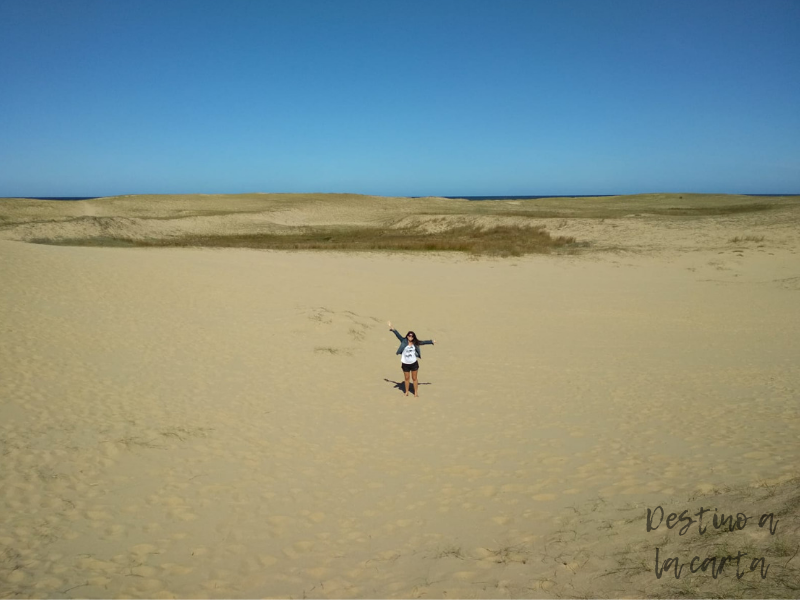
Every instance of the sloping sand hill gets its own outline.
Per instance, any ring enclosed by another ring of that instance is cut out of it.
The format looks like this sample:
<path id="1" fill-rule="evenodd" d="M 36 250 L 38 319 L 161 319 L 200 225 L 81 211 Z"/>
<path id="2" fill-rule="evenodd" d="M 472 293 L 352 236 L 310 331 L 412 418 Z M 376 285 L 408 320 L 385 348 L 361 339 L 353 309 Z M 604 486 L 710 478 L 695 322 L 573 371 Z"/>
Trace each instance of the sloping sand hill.
<path id="1" fill-rule="evenodd" d="M 721 597 L 798 597 L 799 477 L 800 204 L 797 198 L 659 196 L 496 203 L 345 196 L 132 197 L 73 202 L 0 201 L 0 597 Z M 573 237 L 582 244 L 571 251 L 493 259 L 464 253 L 287 251 L 190 247 L 103 247 L 120 243 L 330 227 L 413 228 L 433 233 L 468 222 L 482 228 L 509 221 Z M 395 338 L 385 321 L 437 343 L 422 348 L 420 398 L 404 395 Z M 705 507 L 705 530 L 666 526 Z M 724 530 L 712 521 L 723 513 L 747 515 L 745 527 Z M 715 579 L 708 558 L 743 554 L 736 569 L 729 563 Z M 663 524 L 652 519 L 657 506 L 664 508 Z"/>

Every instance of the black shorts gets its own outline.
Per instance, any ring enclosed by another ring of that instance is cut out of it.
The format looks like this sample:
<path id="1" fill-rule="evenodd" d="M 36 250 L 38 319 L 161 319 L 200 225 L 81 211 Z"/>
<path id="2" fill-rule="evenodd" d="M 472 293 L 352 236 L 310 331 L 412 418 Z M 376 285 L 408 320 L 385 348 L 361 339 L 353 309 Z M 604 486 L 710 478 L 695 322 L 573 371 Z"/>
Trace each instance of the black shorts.
<path id="1" fill-rule="evenodd" d="M 419 363 L 420 362 L 416 361 L 414 363 L 410 364 L 401 363 L 402 370 L 405 372 L 417 371 L 419 368 Z"/>

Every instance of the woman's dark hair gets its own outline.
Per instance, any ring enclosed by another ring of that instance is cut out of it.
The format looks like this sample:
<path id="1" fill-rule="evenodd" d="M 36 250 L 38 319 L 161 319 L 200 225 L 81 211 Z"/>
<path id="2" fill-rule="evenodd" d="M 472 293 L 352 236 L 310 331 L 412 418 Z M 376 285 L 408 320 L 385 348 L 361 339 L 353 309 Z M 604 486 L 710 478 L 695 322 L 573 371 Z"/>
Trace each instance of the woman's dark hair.
<path id="1" fill-rule="evenodd" d="M 408 336 L 411 335 L 413 336 L 413 342 L 415 346 L 418 345 L 419 345 L 419 341 L 416 335 L 413 331 L 409 331 L 406 335 L 405 338 L 407 341 Z"/>

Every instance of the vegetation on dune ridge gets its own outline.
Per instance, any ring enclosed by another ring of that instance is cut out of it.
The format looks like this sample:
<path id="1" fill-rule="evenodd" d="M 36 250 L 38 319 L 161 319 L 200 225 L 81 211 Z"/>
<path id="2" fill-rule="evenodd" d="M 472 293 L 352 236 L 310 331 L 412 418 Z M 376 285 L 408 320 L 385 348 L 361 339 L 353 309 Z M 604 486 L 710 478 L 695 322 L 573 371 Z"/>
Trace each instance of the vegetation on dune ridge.
<path id="1" fill-rule="evenodd" d="M 246 194 L 240 195 L 127 196 L 72 202 L 32 201 L 0 202 L 0 231 L 2 237 L 43 244 L 62 245 L 136 247 L 227 247 L 290 250 L 464 252 L 476 255 L 516 256 L 534 253 L 571 253 L 589 246 L 589 242 L 549 234 L 542 223 L 560 221 L 550 231 L 561 229 L 568 221 L 574 226 L 569 234 L 596 236 L 608 235 L 611 245 L 591 243 L 594 249 L 618 248 L 620 241 L 612 228 L 598 233 L 593 224 L 629 218 L 643 223 L 697 226 L 706 220 L 727 227 L 735 220 L 742 231 L 756 226 L 751 236 L 734 240 L 730 243 L 751 242 L 766 224 L 798 222 L 800 196 L 770 197 L 700 194 L 648 194 L 607 197 L 512 199 L 473 202 L 461 199 L 380 197 L 350 194 Z"/>
<path id="2" fill-rule="evenodd" d="M 478 255 L 513 256 L 535 253 L 548 253 L 555 250 L 572 251 L 586 245 L 576 242 L 575 238 L 562 236 L 553 237 L 541 226 L 500 225 L 486 228 L 464 225 L 429 234 L 416 229 L 345 228 L 307 228 L 297 233 L 282 234 L 262 233 L 222 235 L 192 235 L 154 239 L 132 239 L 120 237 L 91 237 L 76 239 L 31 239 L 35 243 L 57 245 L 149 247 L 194 247 L 293 250 L 389 251 L 462 252 Z"/>

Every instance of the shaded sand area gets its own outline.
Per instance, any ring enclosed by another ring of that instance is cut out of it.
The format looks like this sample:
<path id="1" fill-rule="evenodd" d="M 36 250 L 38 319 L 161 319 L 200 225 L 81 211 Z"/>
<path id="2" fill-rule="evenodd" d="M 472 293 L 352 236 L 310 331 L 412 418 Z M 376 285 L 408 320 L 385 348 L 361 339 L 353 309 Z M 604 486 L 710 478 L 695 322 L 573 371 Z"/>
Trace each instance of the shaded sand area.
<path id="1" fill-rule="evenodd" d="M 699 596 L 797 597 L 800 489 L 799 347 L 800 248 L 797 199 L 777 199 L 769 209 L 727 210 L 759 200 L 720 197 L 693 201 L 717 214 L 660 214 L 683 199 L 619 199 L 573 216 L 574 204 L 459 205 L 459 201 L 351 198 L 264 198 L 204 198 L 142 199 L 106 199 L 69 203 L 0 200 L 0 597 L 468 597 Z M 149 239 L 248 230 L 251 217 L 275 229 L 297 225 L 429 223 L 459 220 L 529 219 L 588 244 L 566 253 L 478 259 L 467 254 L 296 252 L 237 249 L 80 247 L 23 243 L 31 239 Z M 420 399 L 403 396 L 402 376 L 386 321 L 438 343 L 422 348 Z M 655 576 L 656 547 L 664 558 L 747 554 L 741 580 L 729 565 L 715 580 L 708 571 Z M 646 510 L 661 505 L 667 513 L 708 509 L 709 532 L 646 529 Z M 721 533 L 709 524 L 714 511 L 748 515 L 744 529 Z M 768 573 L 750 572 L 750 557 L 765 557 Z M 757 523 L 769 511 L 778 522 L 774 535 Z M 265 215 L 285 209 L 282 224 Z M 173 219 L 176 209 L 199 213 Z"/>

